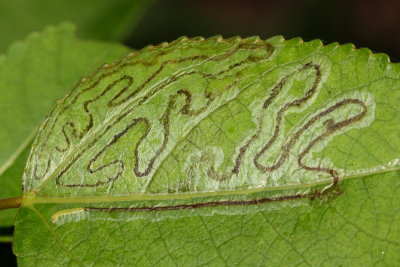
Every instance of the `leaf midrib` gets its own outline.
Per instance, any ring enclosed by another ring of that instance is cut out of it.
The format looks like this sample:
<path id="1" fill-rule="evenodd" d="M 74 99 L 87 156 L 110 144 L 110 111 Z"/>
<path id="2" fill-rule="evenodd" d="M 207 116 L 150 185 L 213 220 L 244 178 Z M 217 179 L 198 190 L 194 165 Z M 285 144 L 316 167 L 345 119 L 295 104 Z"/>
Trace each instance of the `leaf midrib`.
<path id="1" fill-rule="evenodd" d="M 220 196 L 249 195 L 255 193 L 271 191 L 280 191 L 294 189 L 301 189 L 310 188 L 327 184 L 331 184 L 331 179 L 312 183 L 292 185 L 272 187 L 257 187 L 238 190 L 225 190 L 189 193 L 177 194 L 154 194 L 150 193 L 129 195 L 125 196 L 109 196 L 105 195 L 93 196 L 71 197 L 72 196 L 56 197 L 38 195 L 36 191 L 27 194 L 23 197 L 22 204 L 24 206 L 30 206 L 34 204 L 68 204 L 91 203 L 112 203 L 116 202 L 139 201 L 164 200 L 181 200 L 197 198 L 202 198 Z M 340 181 L 357 178 L 362 178 L 382 173 L 395 172 L 400 170 L 400 166 L 394 166 L 394 167 L 376 170 L 362 173 L 355 175 L 343 176 Z"/>

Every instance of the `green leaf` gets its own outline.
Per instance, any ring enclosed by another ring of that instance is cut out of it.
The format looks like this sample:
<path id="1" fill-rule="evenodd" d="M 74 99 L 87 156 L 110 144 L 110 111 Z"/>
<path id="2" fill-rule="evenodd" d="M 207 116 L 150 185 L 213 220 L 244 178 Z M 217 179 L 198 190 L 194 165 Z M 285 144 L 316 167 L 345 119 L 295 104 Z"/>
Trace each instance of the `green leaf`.
<path id="1" fill-rule="evenodd" d="M 23 42 L 18 42 L 11 46 L 7 54 L 0 57 L 0 122 L 1 126 L 0 133 L 0 197 L 13 197 L 22 195 L 21 183 L 23 171 L 33 138 L 39 124 L 57 98 L 61 97 L 67 92 L 71 85 L 81 77 L 93 71 L 99 65 L 114 60 L 127 53 L 128 49 L 120 45 L 88 41 L 80 41 L 75 38 L 73 26 L 66 24 L 61 26 L 48 28 L 39 34 L 32 34 Z M 16 212 L 11 210 L 0 213 L 0 227 L 11 226 Z"/>
<path id="2" fill-rule="evenodd" d="M 206 40 L 185 38 L 134 52 L 114 63 L 107 65 L 80 82 L 67 96 L 57 103 L 43 123 L 34 143 L 24 176 L 25 195 L 17 218 L 14 248 L 19 264 L 28 266 L 83 265 L 161 266 L 186 265 L 240 266 L 269 265 L 343 265 L 347 266 L 396 265 L 400 259 L 400 216 L 398 211 L 400 204 L 400 117 L 397 103 L 400 99 L 400 65 L 389 63 L 387 55 L 371 53 L 368 49 L 357 50 L 351 45 L 322 45 L 321 41 L 303 42 L 299 39 L 284 41 L 279 36 L 263 42 L 255 37 L 246 39 L 214 37 Z"/>
<path id="3" fill-rule="evenodd" d="M 112 1 L 106 0 L 92 0 L 88 1 L 70 0 L 60 0 L 56 1 L 40 0 L 0 0 L 0 32 L 3 36 L 0 40 L 0 51 L 4 51 L 10 44 L 16 40 L 20 40 L 33 31 L 37 31 L 51 24 L 55 25 L 65 21 L 70 21 L 77 25 L 79 37 L 113 41 L 118 40 L 123 40 L 133 29 L 141 17 L 142 14 L 152 1 L 150 0 L 116 0 Z"/>
<path id="4" fill-rule="evenodd" d="M 23 173 L 25 166 L 30 150 L 30 144 L 25 147 L 25 148 L 18 156 L 10 167 L 8 167 L 0 177 L 1 184 L 0 189 L 0 196 L 3 198 L 9 198 L 23 195 L 22 194 L 22 188 L 21 184 Z M 16 210 L 8 209 L 0 212 L 0 227 L 13 226 L 16 213 Z"/>

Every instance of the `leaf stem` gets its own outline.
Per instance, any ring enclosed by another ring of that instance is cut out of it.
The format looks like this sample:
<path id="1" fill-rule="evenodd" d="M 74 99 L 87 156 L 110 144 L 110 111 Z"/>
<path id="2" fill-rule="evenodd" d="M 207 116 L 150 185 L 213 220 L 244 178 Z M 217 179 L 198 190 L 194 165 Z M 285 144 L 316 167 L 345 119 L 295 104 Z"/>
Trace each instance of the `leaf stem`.
<path id="1" fill-rule="evenodd" d="M 0 199 L 0 210 L 4 209 L 19 208 L 21 204 L 23 198 L 21 197 L 15 197 L 13 198 L 8 198 Z"/>

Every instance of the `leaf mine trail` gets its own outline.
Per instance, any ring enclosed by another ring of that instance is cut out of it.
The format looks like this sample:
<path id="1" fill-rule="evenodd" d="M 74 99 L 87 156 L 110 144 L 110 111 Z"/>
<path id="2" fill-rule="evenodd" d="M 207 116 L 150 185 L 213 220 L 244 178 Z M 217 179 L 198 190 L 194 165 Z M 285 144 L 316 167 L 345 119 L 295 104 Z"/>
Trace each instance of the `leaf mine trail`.
<path id="1" fill-rule="evenodd" d="M 283 181 L 285 172 L 303 177 L 329 177 L 331 185 L 328 189 L 309 193 L 248 200 L 225 200 L 175 205 L 116 208 L 83 207 L 84 211 L 157 211 L 201 208 L 219 206 L 256 205 L 264 203 L 306 198 L 315 199 L 335 190 L 343 170 L 337 169 L 330 161 L 313 160 L 313 152 L 320 151 L 334 137 L 354 128 L 368 127 L 367 115 L 373 112 L 363 93 L 342 96 L 314 106 L 329 75 L 329 66 L 317 57 L 309 57 L 280 66 L 270 64 L 279 53 L 280 47 L 257 39 L 209 40 L 199 39 L 183 39 L 169 44 L 146 48 L 142 51 L 134 52 L 115 63 L 104 66 L 75 86 L 71 92 L 54 107 L 40 129 L 31 153 L 24 181 L 26 191 L 34 191 L 39 196 L 49 188 L 65 196 L 84 196 L 108 194 L 123 195 L 119 190 L 128 186 L 130 193 L 141 193 L 150 186 L 160 186 L 154 193 L 164 193 L 163 188 L 171 188 L 171 184 L 159 180 L 161 166 L 179 170 L 182 177 L 169 182 L 176 185 L 184 181 L 193 192 L 217 191 L 224 186 L 233 185 L 232 189 L 250 187 L 243 177 L 256 177 L 260 183 L 252 186 L 264 186 L 269 183 Z M 175 148 L 189 140 L 190 134 L 206 122 L 211 113 L 216 114 L 247 92 L 254 90 L 255 98 L 244 105 L 252 114 L 251 121 L 256 125 L 229 148 L 234 152 L 230 159 L 223 146 L 219 155 L 215 147 L 204 145 L 183 152 L 177 166 L 168 165 L 167 159 L 174 155 Z M 286 127 L 290 115 L 298 113 L 303 117 L 290 128 Z M 197 48 L 206 43 L 219 48 L 213 54 Z M 303 82 L 302 91 L 291 92 L 296 81 Z M 228 158 L 228 164 L 220 166 L 224 157 Z M 274 80 L 274 84 L 264 82 L 268 80 Z"/>

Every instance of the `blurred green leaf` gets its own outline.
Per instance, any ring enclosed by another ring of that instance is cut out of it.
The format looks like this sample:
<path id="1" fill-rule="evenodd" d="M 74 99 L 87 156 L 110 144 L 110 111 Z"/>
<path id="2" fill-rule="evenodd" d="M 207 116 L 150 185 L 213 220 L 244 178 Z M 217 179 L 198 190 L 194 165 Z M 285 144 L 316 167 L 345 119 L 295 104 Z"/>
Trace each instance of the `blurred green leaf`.
<path id="1" fill-rule="evenodd" d="M 0 57 L 0 179 L 1 183 L 0 190 L 0 197 L 13 197 L 22 195 L 21 183 L 23 170 L 30 148 L 31 142 L 39 124 L 57 98 L 61 97 L 84 75 L 89 73 L 102 64 L 113 60 L 128 52 L 128 48 L 118 44 L 110 44 L 93 41 L 82 41 L 75 38 L 73 25 L 64 24 L 58 27 L 50 27 L 39 33 L 31 34 L 25 41 L 16 43 L 11 46 L 6 55 Z M 12 225 L 15 210 L 0 211 L 0 227 Z"/>
<path id="2" fill-rule="evenodd" d="M 55 25 L 65 21 L 69 21 L 77 25 L 77 30 L 78 37 L 103 40 L 118 41 L 123 40 L 133 30 L 141 16 L 152 0 L 90 0 L 86 1 L 76 0 L 62 0 L 58 1 L 44 0 L 0 0 L 0 51 L 4 51 L 13 41 L 22 39 L 27 35 L 33 31 L 38 31 L 49 25 Z"/>
<path id="3" fill-rule="evenodd" d="M 31 143 L 24 146 L 25 147 L 15 160 L 0 176 L 0 184 L 1 182 L 0 191 L 0 197 L 3 198 L 14 197 L 22 195 L 22 184 L 21 184 L 23 173 L 30 151 Z M 14 223 L 15 215 L 17 210 L 13 209 L 9 209 L 0 211 L 0 227 L 5 227 L 12 226 Z"/>

